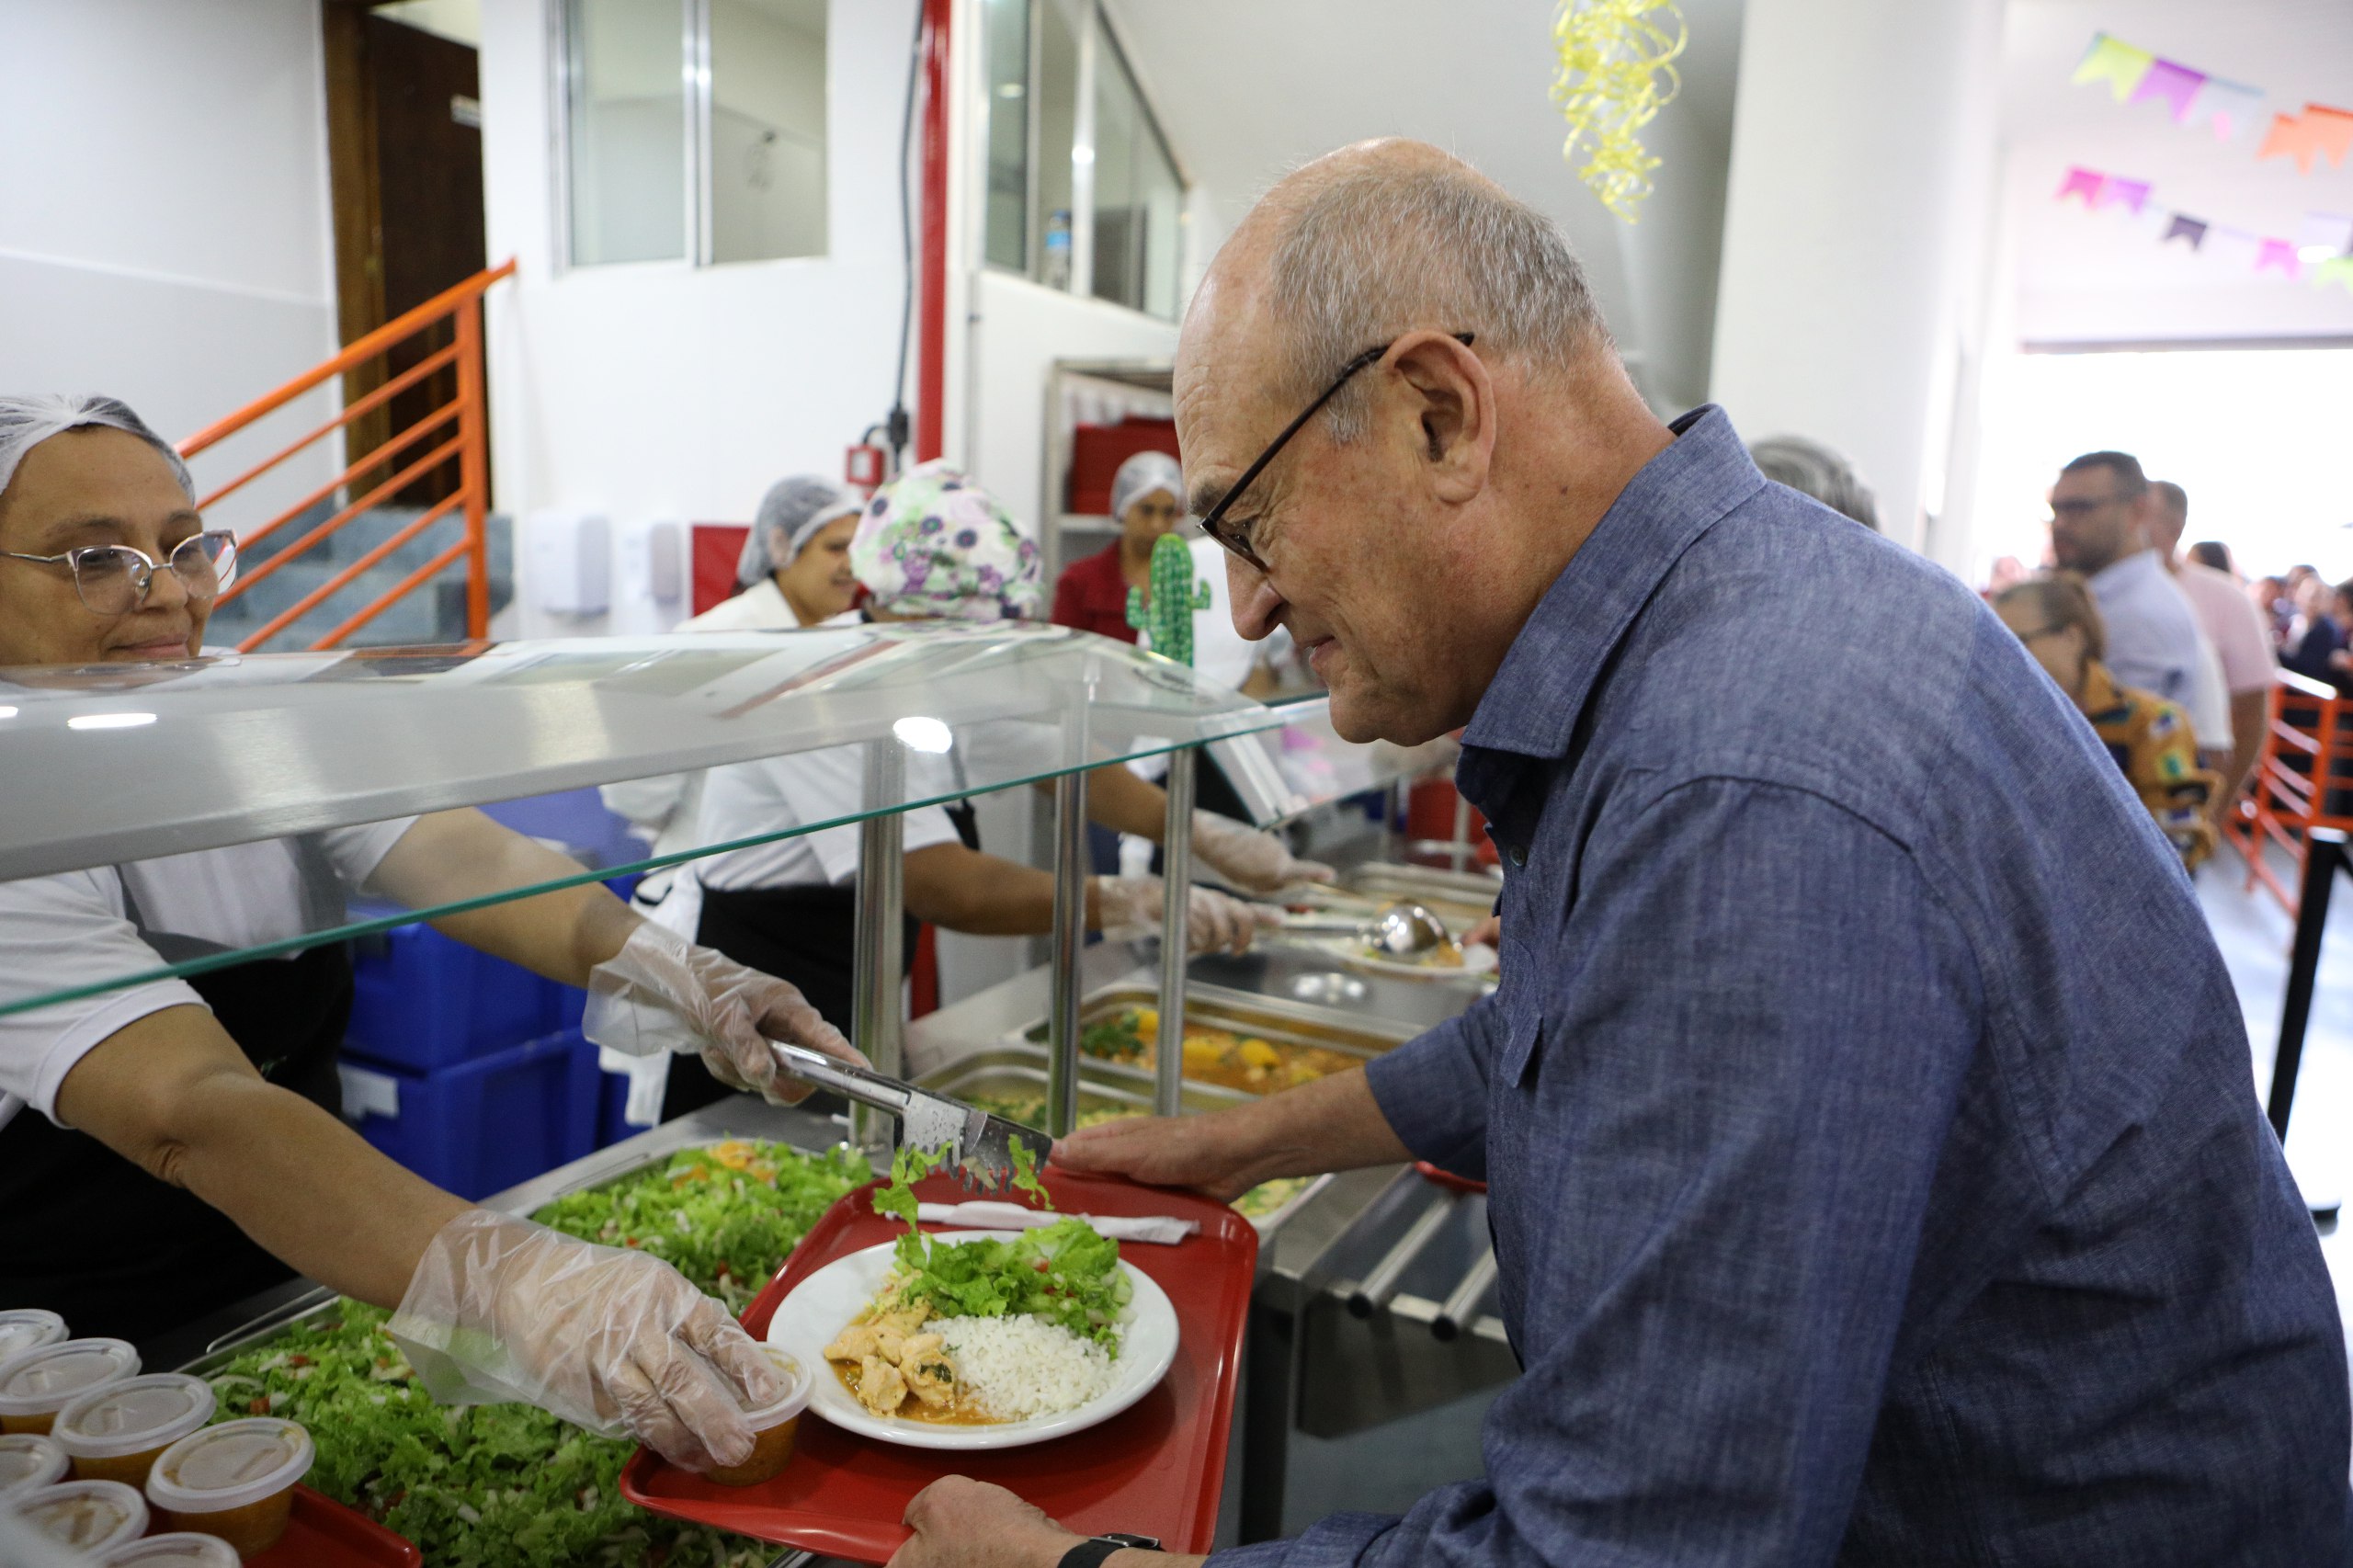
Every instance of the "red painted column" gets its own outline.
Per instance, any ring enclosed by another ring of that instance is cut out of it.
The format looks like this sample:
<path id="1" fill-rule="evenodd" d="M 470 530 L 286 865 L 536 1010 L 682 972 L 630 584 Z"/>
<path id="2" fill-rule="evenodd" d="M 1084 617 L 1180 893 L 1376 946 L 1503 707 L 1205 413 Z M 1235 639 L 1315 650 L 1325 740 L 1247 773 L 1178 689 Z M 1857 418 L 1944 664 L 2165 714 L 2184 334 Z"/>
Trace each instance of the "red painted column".
<path id="1" fill-rule="evenodd" d="M 917 384 L 913 457 L 919 462 L 940 457 L 944 448 L 948 292 L 950 26 L 954 0 L 922 0 L 925 16 L 923 74 L 924 91 L 921 162 L 921 226 L 917 261 L 919 269 Z"/>

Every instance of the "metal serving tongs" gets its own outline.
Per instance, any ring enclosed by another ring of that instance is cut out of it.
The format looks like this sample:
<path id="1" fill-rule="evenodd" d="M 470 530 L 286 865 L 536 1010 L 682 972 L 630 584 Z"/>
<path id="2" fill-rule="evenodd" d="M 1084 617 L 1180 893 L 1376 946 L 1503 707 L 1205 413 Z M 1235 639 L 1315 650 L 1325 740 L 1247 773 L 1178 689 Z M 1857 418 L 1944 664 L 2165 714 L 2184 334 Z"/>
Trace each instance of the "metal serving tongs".
<path id="1" fill-rule="evenodd" d="M 1014 1170 L 1012 1139 L 1017 1135 L 1042 1158 L 1051 1142 L 1030 1130 L 962 1102 L 848 1063 L 805 1047 L 770 1040 L 779 1066 L 800 1080 L 842 1094 L 851 1100 L 894 1115 L 900 1122 L 900 1145 L 951 1157 L 964 1188 L 1001 1197 L 1011 1193 Z"/>

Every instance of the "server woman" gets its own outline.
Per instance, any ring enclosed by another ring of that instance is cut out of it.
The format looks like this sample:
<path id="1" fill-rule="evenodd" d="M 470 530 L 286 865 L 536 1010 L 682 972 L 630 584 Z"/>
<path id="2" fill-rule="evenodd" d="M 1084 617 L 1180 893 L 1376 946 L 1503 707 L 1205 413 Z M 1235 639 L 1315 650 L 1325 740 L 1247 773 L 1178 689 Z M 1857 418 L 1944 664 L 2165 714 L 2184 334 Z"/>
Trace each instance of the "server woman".
<path id="1" fill-rule="evenodd" d="M 742 1399 L 773 1391 L 772 1373 L 729 1314 L 657 1259 L 589 1244 L 465 1203 L 392 1165 L 339 1119 L 334 1060 L 351 993 L 343 950 L 328 946 L 0 1017 L 0 1306 L 51 1307 L 79 1333 L 144 1338 L 299 1272 L 399 1313 L 392 1324 L 438 1397 L 524 1398 L 588 1426 L 632 1432 L 681 1463 L 705 1468 L 749 1454 Z M 204 528 L 179 458 L 126 407 L 108 398 L 0 398 L 0 667 L 131 665 L 197 656 L 214 599 L 234 573 L 234 540 Z M 313 930 L 347 890 L 363 889 L 412 904 L 439 903 L 578 872 L 578 867 L 475 812 L 459 812 L 0 884 L 0 996 L 23 997 Z M 590 986 L 602 1010 L 652 1007 L 697 1028 L 715 1072 L 782 1096 L 764 1033 L 854 1057 L 792 988 L 651 927 L 595 883 L 437 920 L 447 933 L 559 981 Z M 155 677 L 203 680 L 202 667 Z"/>

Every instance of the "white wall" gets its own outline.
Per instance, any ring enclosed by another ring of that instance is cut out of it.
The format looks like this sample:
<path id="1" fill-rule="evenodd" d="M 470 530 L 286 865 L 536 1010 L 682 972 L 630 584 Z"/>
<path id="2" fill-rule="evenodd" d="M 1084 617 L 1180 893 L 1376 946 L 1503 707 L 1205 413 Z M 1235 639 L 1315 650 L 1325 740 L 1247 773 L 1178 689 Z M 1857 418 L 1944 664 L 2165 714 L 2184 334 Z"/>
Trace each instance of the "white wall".
<path id="1" fill-rule="evenodd" d="M 336 349 L 324 134 L 324 78 L 317 6 L 284 0 L 79 0 L 0 6 L 0 144 L 15 150 L 0 162 L 0 390 L 104 392 L 127 400 L 168 439 L 185 437 L 328 357 Z M 228 476 L 333 414 L 332 392 L 325 389 L 197 463 L 199 483 Z M 256 521 L 270 500 L 290 501 L 335 472 L 332 450 L 297 460 L 215 513 L 229 527 Z"/>
<path id="2" fill-rule="evenodd" d="M 1878 493 L 1884 531 L 1899 541 L 1950 557 L 1949 526 L 1929 539 L 1928 517 L 1947 509 L 1946 477 L 1955 446 L 1966 444 L 1960 389 L 1979 347 L 1999 85 L 2000 0 L 1748 0 L 1740 64 L 1711 390 L 1750 440 L 1783 432 L 1824 439 L 1856 460 Z"/>

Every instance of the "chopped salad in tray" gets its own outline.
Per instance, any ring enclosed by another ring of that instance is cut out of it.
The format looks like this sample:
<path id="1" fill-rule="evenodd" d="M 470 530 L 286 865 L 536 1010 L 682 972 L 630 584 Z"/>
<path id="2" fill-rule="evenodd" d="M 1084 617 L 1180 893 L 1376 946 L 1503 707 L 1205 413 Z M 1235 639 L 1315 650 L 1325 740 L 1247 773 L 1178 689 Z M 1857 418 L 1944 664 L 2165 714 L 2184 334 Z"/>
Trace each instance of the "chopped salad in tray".
<path id="1" fill-rule="evenodd" d="M 765 1568 L 776 1549 L 727 1533 L 647 1514 L 620 1497 L 617 1478 L 632 1445 L 597 1437 L 527 1404 L 441 1407 L 418 1384 L 382 1325 L 389 1313 L 347 1299 L 332 1322 L 297 1324 L 239 1355 L 211 1377 L 222 1419 L 268 1413 L 299 1421 L 312 1433 L 318 1455 L 307 1483 L 408 1538 L 435 1568 Z M 779 1143 L 733 1141 L 683 1152 L 608 1186 L 559 1198 L 533 1217 L 557 1230 L 608 1244 L 641 1247 L 673 1263 L 694 1283 L 740 1312 L 831 1203 L 872 1176 L 865 1157 L 847 1149 L 813 1155 Z"/>

